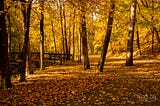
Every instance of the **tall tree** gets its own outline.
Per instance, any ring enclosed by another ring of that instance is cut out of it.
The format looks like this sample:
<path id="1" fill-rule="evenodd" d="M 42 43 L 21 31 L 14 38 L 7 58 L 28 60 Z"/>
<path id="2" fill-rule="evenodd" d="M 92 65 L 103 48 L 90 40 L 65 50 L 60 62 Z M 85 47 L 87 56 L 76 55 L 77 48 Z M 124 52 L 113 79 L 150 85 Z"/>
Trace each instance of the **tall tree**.
<path id="1" fill-rule="evenodd" d="M 82 48 L 83 54 L 84 66 L 84 70 L 89 69 L 90 69 L 90 64 L 88 54 L 88 46 L 87 42 L 88 44 L 87 40 L 87 36 L 86 23 L 85 8 L 85 4 L 86 4 L 84 0 L 82 0 L 81 3 L 81 21 L 82 19 L 81 23 L 81 27 L 82 33 L 81 31 L 82 43 Z"/>
<path id="2" fill-rule="evenodd" d="M 136 39 L 137 43 L 138 50 L 141 56 L 142 52 L 141 54 L 140 44 L 139 33 L 138 27 L 137 25 L 136 29 L 137 41 Z"/>
<path id="3" fill-rule="evenodd" d="M 152 0 L 152 4 L 151 5 L 152 11 L 151 22 L 151 26 L 152 38 L 152 53 L 154 53 L 154 34 L 155 30 L 154 25 L 154 0 Z"/>
<path id="4" fill-rule="evenodd" d="M 62 53 L 65 53 L 65 46 L 64 33 L 63 20 L 63 6 L 61 0 L 59 0 L 57 3 L 57 7 L 59 7 L 60 11 L 59 9 L 60 14 L 59 12 L 60 16 L 60 21 L 61 27 L 62 41 L 62 49 L 63 49 Z M 58 6 L 58 4 L 59 4 L 59 5 Z"/>
<path id="5" fill-rule="evenodd" d="M 11 48 L 11 25 L 10 16 L 8 12 L 7 16 L 8 28 L 7 27 L 8 31 L 7 29 L 8 37 L 8 48 L 9 54 L 9 58 L 10 60 Z"/>
<path id="6" fill-rule="evenodd" d="M 56 33 L 54 23 L 54 18 L 53 18 L 55 14 L 55 12 L 54 14 L 52 10 L 50 11 L 48 11 L 51 16 L 50 15 L 51 24 L 52 34 L 53 38 L 54 50 L 55 54 L 57 52 L 57 48 L 56 39 Z M 50 4 L 48 4 L 49 8 L 51 9 L 52 8 Z"/>
<path id="7" fill-rule="evenodd" d="M 72 57 L 73 62 L 74 61 L 75 53 L 75 21 L 74 23 L 75 19 L 76 11 L 74 7 L 74 9 L 73 12 L 74 10 L 73 17 L 74 22 L 73 20 L 72 34 L 72 40 L 73 42 L 72 41 L 73 46 Z"/>
<path id="8" fill-rule="evenodd" d="M 79 34 L 77 42 L 78 44 L 78 54 L 79 52 L 78 57 L 78 62 L 81 63 L 82 61 L 82 57 L 81 59 L 82 55 L 82 36 L 81 38 L 82 35 L 81 28 L 79 28 Z M 80 26 L 79 25 L 79 27 L 80 27 Z"/>
<path id="9" fill-rule="evenodd" d="M 54 28 L 53 20 L 51 19 L 52 32 L 54 45 L 54 52 L 56 53 L 57 52 L 57 48 L 56 39 Z"/>
<path id="10" fill-rule="evenodd" d="M 8 50 L 8 36 L 6 30 L 6 22 L 5 18 L 4 5 L 4 0 L 0 0 L 0 12 L 1 10 L 0 17 L 0 89 L 2 89 L 6 88 L 11 87 L 12 83 L 11 85 L 11 81 L 9 71 L 9 65 Z"/>
<path id="11" fill-rule="evenodd" d="M 63 4 L 63 13 L 64 27 L 64 35 L 65 49 L 65 53 L 68 54 L 69 54 L 69 50 L 67 36 L 67 32 L 66 23 L 67 25 L 66 21 L 66 17 L 65 12 L 66 12 L 64 2 Z M 69 59 L 69 57 L 66 58 Z"/>
<path id="12" fill-rule="evenodd" d="M 115 2 L 114 0 L 110 0 L 110 8 L 109 12 L 108 21 L 106 33 L 104 41 L 101 55 L 98 65 L 98 71 L 103 72 L 103 68 L 106 56 L 106 55 L 108 48 L 109 43 L 112 30 L 113 20 L 114 17 L 112 16 L 114 16 Z"/>
<path id="13" fill-rule="evenodd" d="M 132 0 L 131 6 L 130 21 L 129 31 L 128 36 L 127 51 L 126 62 L 126 66 L 132 66 L 133 64 L 133 46 L 134 32 L 135 27 L 136 15 L 136 8 L 137 0 Z"/>
<path id="14" fill-rule="evenodd" d="M 43 65 L 44 61 L 44 0 L 41 0 L 40 3 L 41 13 L 40 26 L 40 32 L 41 38 L 40 43 L 41 41 L 40 46 L 40 70 L 43 70 L 44 68 L 44 63 Z"/>
<path id="15" fill-rule="evenodd" d="M 30 16 L 31 12 L 32 0 L 27 1 L 25 0 L 21 0 L 22 8 L 23 19 L 24 25 L 24 42 L 22 50 L 22 66 L 20 74 L 20 82 L 26 81 L 26 77 L 25 79 L 26 76 L 27 64 L 31 62 L 27 61 L 30 60 L 29 57 L 29 36 L 30 22 Z"/>

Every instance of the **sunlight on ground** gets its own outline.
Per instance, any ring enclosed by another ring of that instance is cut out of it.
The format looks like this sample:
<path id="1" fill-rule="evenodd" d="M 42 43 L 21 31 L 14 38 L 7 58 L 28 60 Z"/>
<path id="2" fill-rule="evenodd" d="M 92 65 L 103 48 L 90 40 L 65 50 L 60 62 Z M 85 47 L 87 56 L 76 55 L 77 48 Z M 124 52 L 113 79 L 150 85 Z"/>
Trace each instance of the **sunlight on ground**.
<path id="1" fill-rule="evenodd" d="M 57 65 L 46 67 L 46 69 L 42 71 L 38 71 L 33 75 L 27 76 L 27 82 L 19 83 L 18 80 L 12 83 L 16 86 L 7 90 L 0 92 L 0 105 L 2 101 L 2 103 L 20 105 L 47 105 L 72 106 L 76 106 L 80 105 L 82 106 L 97 105 L 101 105 L 105 106 L 107 104 L 111 106 L 113 105 L 136 106 L 142 105 L 146 106 L 146 104 L 152 104 L 149 106 L 159 106 L 160 100 L 160 94 L 159 90 L 160 88 L 159 84 L 160 78 L 160 66 L 157 60 L 134 60 L 134 66 L 129 67 L 125 66 L 125 59 L 107 59 L 104 68 L 104 72 L 97 72 L 97 66 L 95 62 L 95 57 L 91 63 L 91 70 L 84 70 L 82 64 L 76 65 L 69 64 L 61 65 Z M 159 105 L 152 105 L 157 104 Z"/>

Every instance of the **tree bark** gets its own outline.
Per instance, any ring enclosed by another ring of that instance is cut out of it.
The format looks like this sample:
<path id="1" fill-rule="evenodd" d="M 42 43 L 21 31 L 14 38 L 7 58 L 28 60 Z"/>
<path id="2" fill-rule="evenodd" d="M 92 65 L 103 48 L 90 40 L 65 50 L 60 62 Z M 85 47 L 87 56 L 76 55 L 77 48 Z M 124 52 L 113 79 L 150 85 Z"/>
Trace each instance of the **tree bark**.
<path id="1" fill-rule="evenodd" d="M 10 16 L 8 12 L 7 16 L 8 26 L 7 34 L 8 32 L 8 47 L 9 59 L 10 61 L 11 49 L 11 27 Z"/>
<path id="2" fill-rule="evenodd" d="M 112 30 L 113 20 L 115 5 L 114 0 L 111 0 L 110 3 L 110 8 L 109 12 L 108 21 L 107 27 L 106 34 L 104 41 L 104 42 L 101 55 L 98 65 L 98 71 L 103 72 L 103 69 L 104 65 L 107 52 L 109 43 Z"/>
<path id="3" fill-rule="evenodd" d="M 27 64 L 29 59 L 29 51 L 28 53 L 29 49 L 29 34 L 30 24 L 30 20 L 31 8 L 32 0 L 29 0 L 27 5 L 27 2 L 25 0 L 21 0 L 23 9 L 22 10 L 23 17 L 24 27 L 24 42 L 22 50 L 22 66 L 20 74 L 20 80 L 18 81 L 22 82 L 26 81 Z"/>
<path id="4" fill-rule="evenodd" d="M 81 56 L 82 58 L 82 36 L 81 38 L 82 35 L 81 28 L 79 28 L 79 37 L 78 35 L 79 40 L 77 40 L 78 42 L 78 54 L 79 52 L 78 57 L 78 63 L 81 63 L 82 61 Z"/>
<path id="5" fill-rule="evenodd" d="M 32 69 L 31 58 L 30 45 L 30 40 L 28 37 L 28 49 L 27 53 L 28 57 L 27 59 L 28 63 L 28 67 L 27 70 L 29 74 L 34 74 L 33 70 Z M 29 37 L 30 25 L 30 19 L 31 11 L 32 7 L 31 9 L 32 4 L 32 0 L 30 0 L 27 8 L 27 33 Z"/>
<path id="6" fill-rule="evenodd" d="M 62 53 L 65 53 L 65 45 L 64 34 L 63 21 L 63 13 L 62 15 L 63 11 L 62 4 L 61 5 L 61 0 L 59 0 L 59 4 L 60 12 L 60 21 L 61 27 L 62 41 Z M 58 4 L 57 2 L 57 6 L 58 8 Z"/>
<path id="7" fill-rule="evenodd" d="M 71 29 L 69 27 L 68 32 L 68 55 L 67 59 L 70 61 L 71 48 Z"/>
<path id="8" fill-rule="evenodd" d="M 11 51 L 11 38 L 12 34 L 11 31 L 11 27 L 10 16 L 8 12 L 7 16 L 8 26 L 7 35 L 8 33 L 8 56 L 9 60 L 7 61 L 10 61 Z M 10 67 L 9 69 L 8 72 L 9 70 L 8 74 L 8 78 L 12 77 L 10 76 L 12 75 L 11 72 Z M 12 79 L 8 79 L 10 80 Z M 10 82 L 12 81 L 8 81 Z"/>
<path id="9" fill-rule="evenodd" d="M 32 68 L 31 55 L 30 47 L 30 43 L 29 41 L 28 52 L 28 73 L 30 74 L 34 74 L 34 70 L 33 72 Z"/>
<path id="10" fill-rule="evenodd" d="M 66 22 L 65 9 L 65 5 L 63 3 L 63 13 L 64 27 L 64 35 L 65 49 L 65 53 L 68 54 L 69 54 L 69 49 L 68 44 L 67 35 Z M 69 55 L 67 55 L 67 60 L 69 60 Z"/>
<path id="11" fill-rule="evenodd" d="M 72 35 L 72 42 L 73 46 L 72 59 L 74 62 L 75 52 L 75 21 L 74 23 L 75 19 L 76 10 L 74 9 L 73 19 L 74 21 L 73 22 Z"/>
<path id="12" fill-rule="evenodd" d="M 133 64 L 133 46 L 134 32 L 135 27 L 136 13 L 136 6 L 137 0 L 132 0 L 131 8 L 130 21 L 129 31 L 128 36 L 127 51 L 126 62 L 126 66 L 132 66 Z"/>
<path id="13" fill-rule="evenodd" d="M 40 1 L 41 9 L 41 13 L 40 26 L 40 32 L 41 36 L 40 45 L 40 70 L 44 70 L 45 69 L 44 64 L 44 0 L 42 0 Z"/>
<path id="14" fill-rule="evenodd" d="M 57 50 L 56 39 L 54 28 L 53 20 L 51 20 L 52 28 L 52 32 L 54 45 L 54 51 L 56 54 Z"/>
<path id="15" fill-rule="evenodd" d="M 139 37 L 138 25 L 137 27 L 137 32 L 136 30 L 137 40 L 137 44 L 138 50 L 141 56 L 140 42 Z"/>
<path id="16" fill-rule="evenodd" d="M 2 89 L 7 88 L 12 86 L 9 72 L 9 65 L 8 50 L 8 36 L 6 30 L 6 22 L 5 18 L 4 5 L 4 0 L 0 0 L 0 10 L 2 13 L 0 15 L 0 89 Z"/>
<path id="17" fill-rule="evenodd" d="M 27 80 L 25 79 L 26 67 L 26 59 L 27 61 L 26 56 L 27 55 L 26 52 L 27 50 L 25 49 L 29 49 L 27 47 L 28 40 L 27 42 L 28 38 L 28 37 L 26 33 L 27 31 L 27 21 L 26 6 L 26 1 L 25 0 L 21 0 L 22 10 L 21 9 L 23 17 L 24 32 L 24 41 L 22 51 L 22 66 L 20 72 L 20 80 L 18 81 L 22 82 Z"/>
<path id="18" fill-rule="evenodd" d="M 154 29 L 155 31 L 154 26 L 154 0 L 152 0 L 152 11 L 151 22 L 151 26 L 152 38 L 152 53 L 154 53 Z"/>
<path id="19" fill-rule="evenodd" d="M 82 17 L 81 15 L 82 23 L 81 22 L 82 31 L 81 35 L 82 39 L 82 48 L 83 54 L 84 66 L 84 70 L 90 69 L 90 64 L 88 54 L 88 46 L 87 42 L 88 44 L 87 40 L 87 36 L 86 32 L 87 34 L 86 27 L 86 23 L 85 10 L 84 6 L 85 6 L 82 2 L 82 6 L 81 4 L 82 7 L 81 12 Z"/>
<path id="20" fill-rule="evenodd" d="M 152 36 L 152 53 L 154 53 L 154 32 L 155 32 L 153 27 L 151 28 Z"/>
<path id="21" fill-rule="evenodd" d="M 158 32 L 156 28 L 154 28 L 156 34 L 156 38 L 159 44 L 160 44 L 160 38 Z"/>

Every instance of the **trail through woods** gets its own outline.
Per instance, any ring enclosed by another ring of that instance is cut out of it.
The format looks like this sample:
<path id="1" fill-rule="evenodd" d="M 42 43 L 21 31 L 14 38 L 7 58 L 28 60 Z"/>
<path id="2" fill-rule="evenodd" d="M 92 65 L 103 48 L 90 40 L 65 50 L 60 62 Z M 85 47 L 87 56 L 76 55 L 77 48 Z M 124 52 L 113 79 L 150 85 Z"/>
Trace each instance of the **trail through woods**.
<path id="1" fill-rule="evenodd" d="M 18 79 L 13 81 L 14 87 L 0 91 L 0 104 L 5 106 L 11 105 L 15 106 L 20 105 L 24 105 L 28 106 L 30 105 L 37 106 L 41 105 L 46 106 L 93 106 L 97 105 L 102 106 L 145 106 L 159 106 L 160 104 L 160 60 L 154 60 L 148 59 L 146 60 L 138 59 L 134 61 L 134 66 L 130 67 L 125 67 L 125 59 L 108 59 L 105 64 L 104 71 L 103 73 L 96 72 L 98 57 L 90 57 L 91 63 L 91 69 L 86 71 L 83 70 L 83 65 L 74 63 L 67 63 L 63 65 L 56 65 L 48 67 L 43 71 L 36 72 L 35 74 L 27 77 L 27 82 L 19 83 Z"/>

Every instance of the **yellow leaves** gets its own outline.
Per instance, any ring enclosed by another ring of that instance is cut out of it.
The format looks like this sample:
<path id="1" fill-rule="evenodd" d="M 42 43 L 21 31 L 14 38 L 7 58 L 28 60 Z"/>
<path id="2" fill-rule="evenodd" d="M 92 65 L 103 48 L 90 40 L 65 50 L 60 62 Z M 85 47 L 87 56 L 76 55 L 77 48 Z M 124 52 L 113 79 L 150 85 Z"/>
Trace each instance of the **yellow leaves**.
<path id="1" fill-rule="evenodd" d="M 114 101 L 117 99 L 114 97 L 111 99 Z"/>
<path id="2" fill-rule="evenodd" d="M 107 93 L 104 91 L 102 91 L 103 96 L 105 94 Z"/>
<path id="3" fill-rule="evenodd" d="M 27 77 L 28 82 L 20 83 L 16 82 L 14 87 L 6 90 L 0 91 L 0 103 L 3 102 L 7 104 L 7 105 L 11 104 L 20 105 L 57 105 L 72 106 L 76 106 L 80 105 L 83 106 L 106 105 L 106 104 L 110 106 L 115 105 L 121 105 L 128 106 L 132 105 L 151 104 L 156 104 L 160 103 L 159 96 L 160 98 L 160 88 L 158 78 L 159 80 L 159 72 L 147 65 L 145 67 L 150 67 L 148 72 L 144 70 L 148 68 L 143 69 L 136 65 L 131 68 L 126 67 L 121 64 L 122 58 L 119 63 L 117 58 L 115 63 L 110 62 L 105 66 L 106 70 L 102 73 L 96 73 L 95 70 L 96 68 L 92 66 L 90 71 L 83 71 L 83 67 L 81 65 L 69 66 L 53 66 L 49 67 L 43 72 L 38 72 L 34 75 Z M 146 73 L 149 72 L 150 76 L 147 75 L 142 77 L 142 75 L 148 74 Z M 154 79 L 153 75 L 157 76 L 157 80 Z"/>

